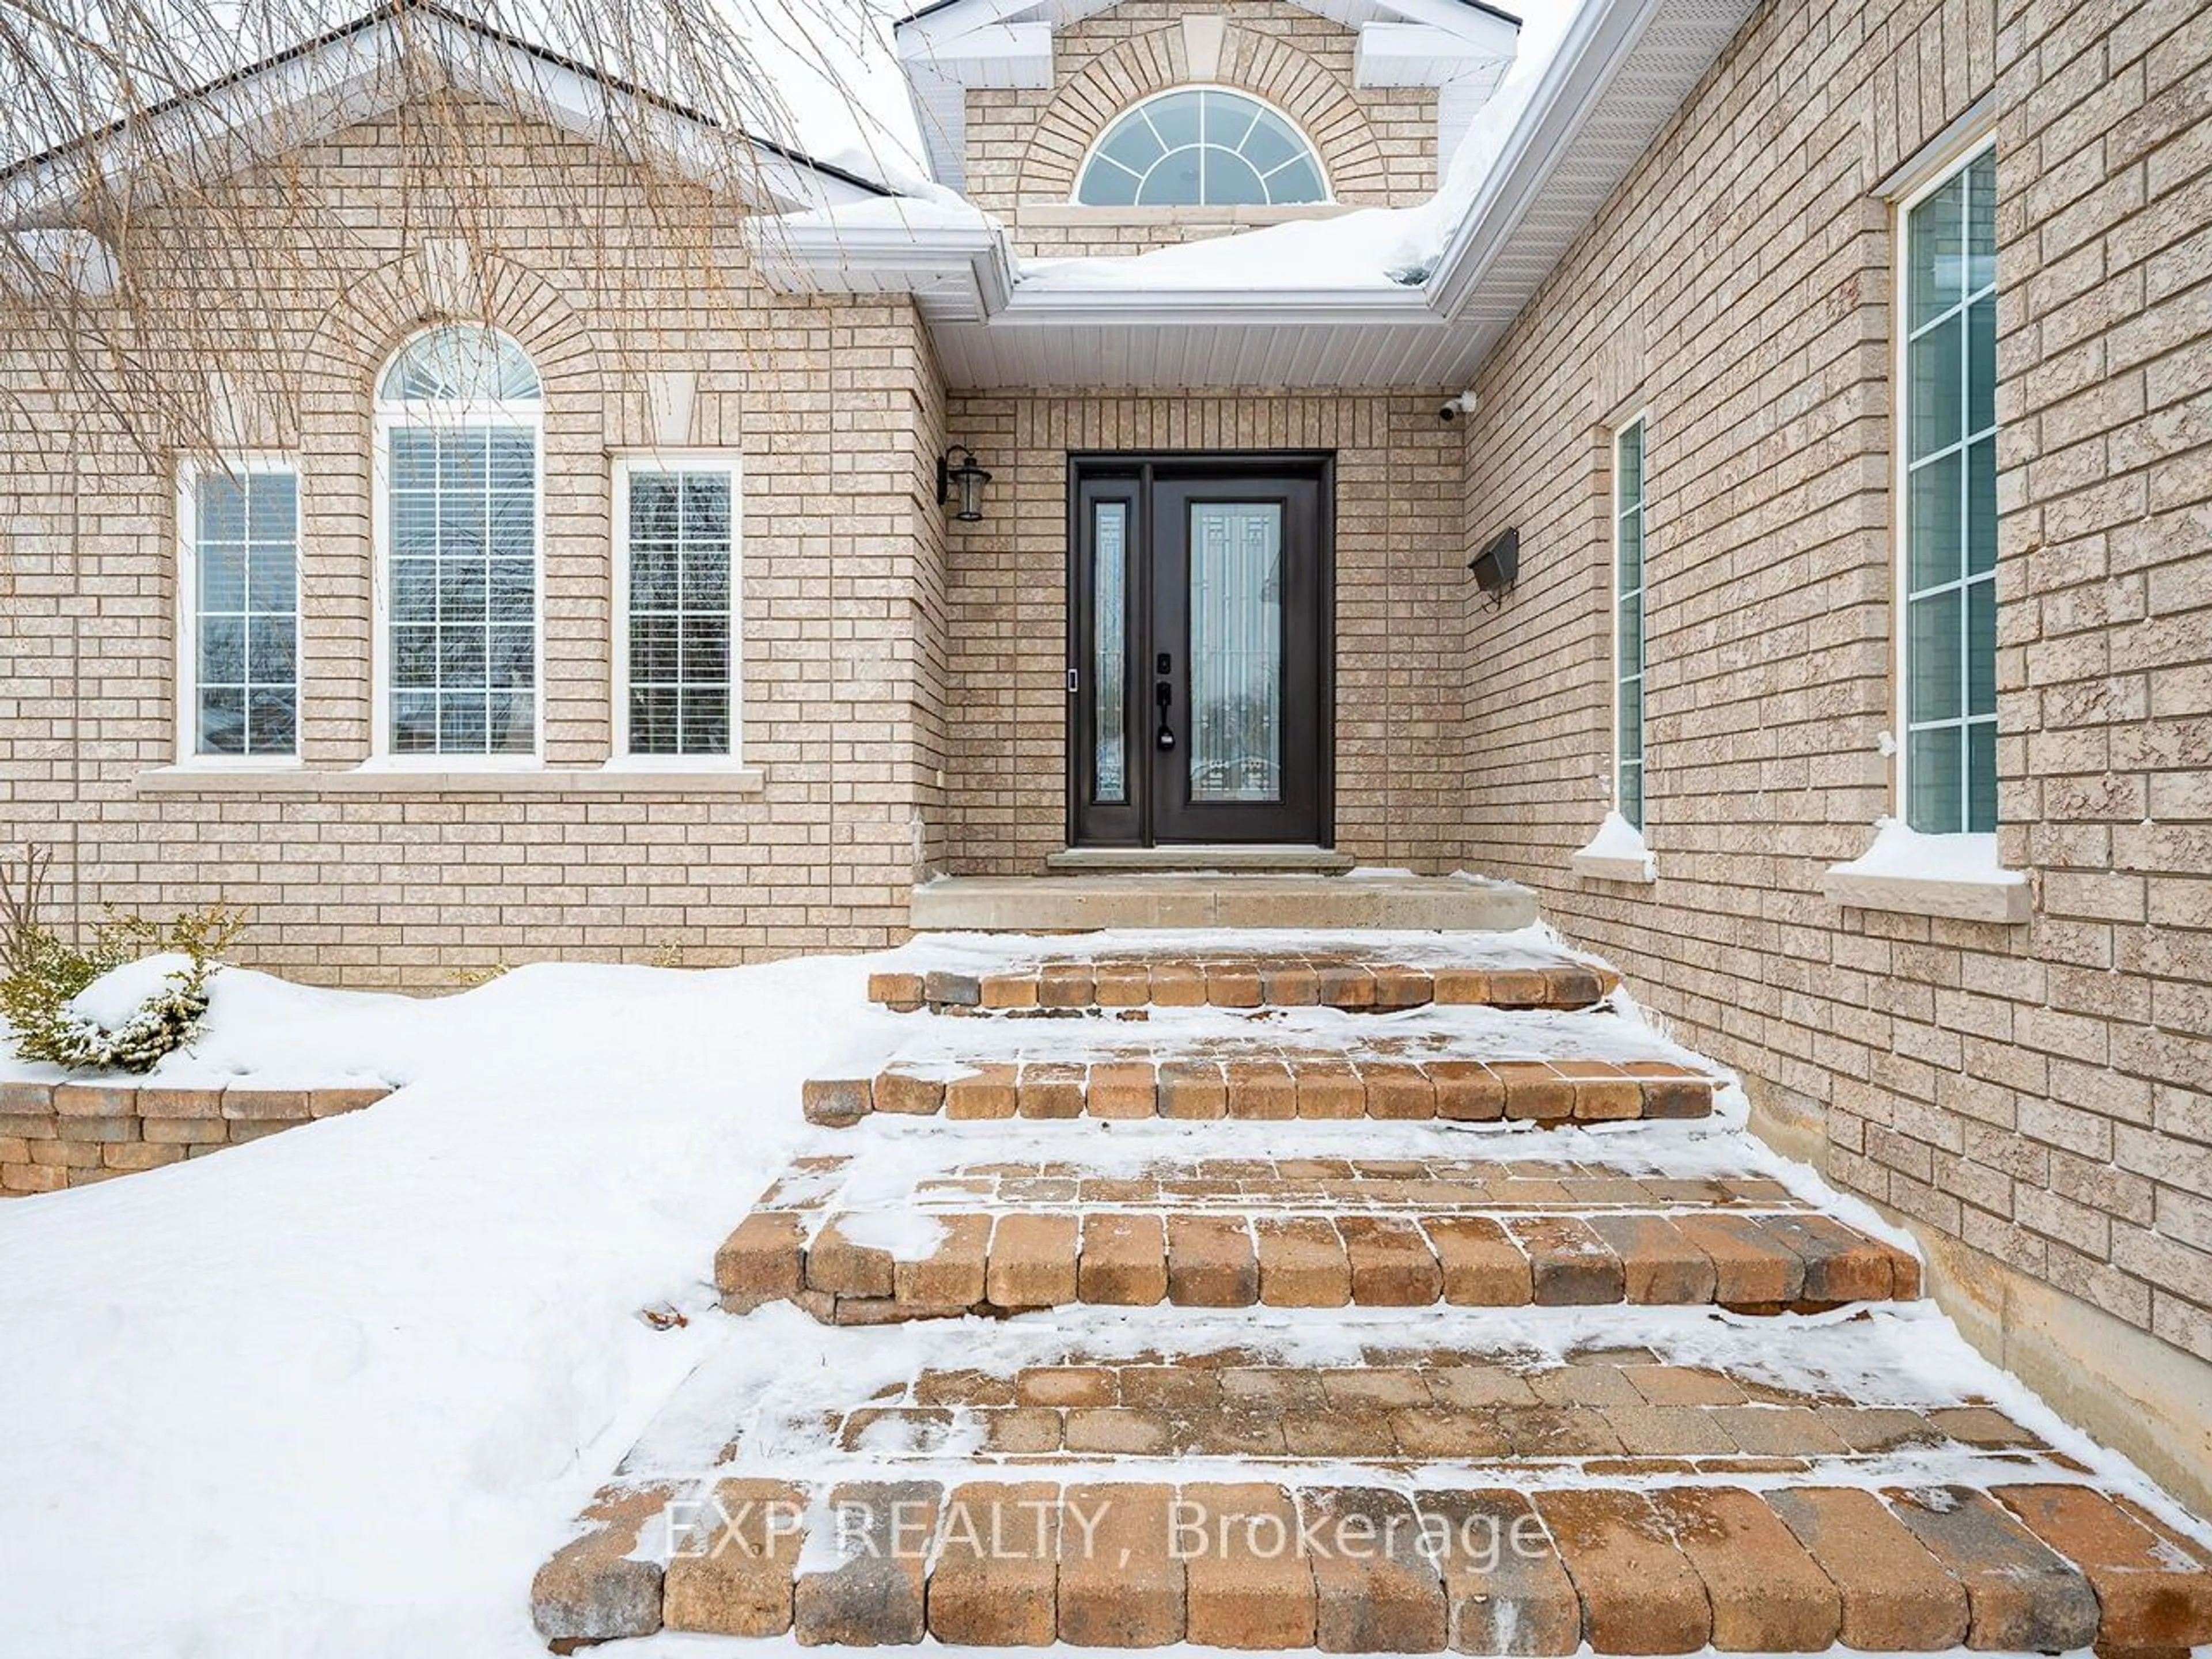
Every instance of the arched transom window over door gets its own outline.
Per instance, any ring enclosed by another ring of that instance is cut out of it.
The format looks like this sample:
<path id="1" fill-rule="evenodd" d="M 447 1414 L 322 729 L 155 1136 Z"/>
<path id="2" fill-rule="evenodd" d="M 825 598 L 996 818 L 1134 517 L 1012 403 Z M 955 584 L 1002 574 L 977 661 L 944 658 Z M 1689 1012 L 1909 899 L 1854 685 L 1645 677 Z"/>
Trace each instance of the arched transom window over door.
<path id="1" fill-rule="evenodd" d="M 1149 98 L 1121 114 L 1094 146 L 1079 176 L 1075 201 L 1091 206 L 1288 205 L 1320 204 L 1329 199 L 1327 179 L 1314 147 L 1286 117 L 1254 97 L 1223 88 L 1180 88 Z"/>
<path id="2" fill-rule="evenodd" d="M 541 381 L 529 358 L 514 341 L 487 328 L 446 325 L 415 337 L 392 361 L 376 386 L 376 441 L 381 689 L 378 751 L 391 756 L 475 756 L 526 760 L 538 753 Z"/>

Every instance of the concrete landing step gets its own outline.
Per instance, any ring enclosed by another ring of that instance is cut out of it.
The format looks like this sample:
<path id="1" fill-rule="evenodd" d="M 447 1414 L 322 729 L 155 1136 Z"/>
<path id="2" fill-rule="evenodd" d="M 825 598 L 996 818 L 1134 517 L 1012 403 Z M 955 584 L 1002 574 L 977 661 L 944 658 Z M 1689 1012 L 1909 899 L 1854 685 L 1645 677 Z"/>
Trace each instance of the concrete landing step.
<path id="1" fill-rule="evenodd" d="M 1801 1204 L 1769 1182 L 1721 1180 L 1680 1186 L 1618 1176 L 1518 1173 L 1512 1165 L 1432 1158 L 1356 1167 L 1347 1160 L 1285 1159 L 1157 1165 L 1140 1176 L 1089 1176 L 1071 1166 L 975 1164 L 922 1179 L 907 1191 L 873 1194 L 878 1208 L 844 1208 L 837 1168 L 809 1168 L 773 1188 L 718 1252 L 714 1277 L 725 1309 L 742 1313 L 775 1301 L 792 1301 L 826 1322 L 860 1325 L 1070 1306 L 1237 1308 L 1714 1305 L 1759 1314 L 1917 1297 L 1918 1264 L 1901 1250 Z"/>
<path id="2" fill-rule="evenodd" d="M 802 1088 L 805 1116 L 820 1126 L 848 1127 L 874 1113 L 957 1119 L 1382 1120 L 1549 1124 L 1708 1117 L 1714 1109 L 1717 1081 L 1674 1061 L 1652 1060 L 1482 1060 L 1392 1043 L 1358 1050 L 1279 1048 L 1246 1042 L 1213 1054 L 1194 1044 L 1168 1060 L 1140 1048 L 1092 1060 L 1052 1058 L 894 1060 L 874 1071 L 811 1079 Z"/>
<path id="3" fill-rule="evenodd" d="M 1520 1009 L 1577 1010 L 1591 1006 L 1616 989 L 1620 978 L 1611 968 L 1550 951 L 1478 952 L 1374 951 L 1351 947 L 1308 950 L 1066 953 L 988 969 L 946 969 L 884 972 L 870 976 L 870 999 L 899 1012 L 1025 1014 L 1105 1012 L 1146 1007 L 1329 1007 L 1351 1012 L 1389 1012 L 1434 1005 Z"/>
<path id="4" fill-rule="evenodd" d="M 651 1484 L 604 1492 L 579 1535 L 539 1572 L 532 1593 L 538 1627 L 557 1647 L 669 1629 L 830 1644 L 1166 1646 L 1176 1643 L 1286 1651 L 1649 1654 L 1721 1650 L 1771 1653 L 1850 1649 L 1934 1653 L 1956 1649 L 2168 1656 L 2212 1639 L 2212 1565 L 2204 1551 L 2129 1500 L 2062 1480 L 1863 1487 L 1790 1482 L 1497 1485 L 1262 1478 L 1228 1481 L 1120 1480 L 1092 1479 L 790 1480 L 745 1474 L 684 1489 Z"/>
<path id="5" fill-rule="evenodd" d="M 1291 874 L 1346 875 L 1358 867 L 1351 854 L 1309 844 L 1215 844 L 1130 848 L 1073 848 L 1046 856 L 1046 868 L 1059 874 Z"/>
<path id="6" fill-rule="evenodd" d="M 1105 928 L 1432 929 L 1504 931 L 1529 927 L 1539 919 L 1534 894 L 1516 884 L 1455 877 L 1344 874 L 1127 873 L 942 878 L 914 888 L 909 918 L 915 930 L 1073 933 Z"/>

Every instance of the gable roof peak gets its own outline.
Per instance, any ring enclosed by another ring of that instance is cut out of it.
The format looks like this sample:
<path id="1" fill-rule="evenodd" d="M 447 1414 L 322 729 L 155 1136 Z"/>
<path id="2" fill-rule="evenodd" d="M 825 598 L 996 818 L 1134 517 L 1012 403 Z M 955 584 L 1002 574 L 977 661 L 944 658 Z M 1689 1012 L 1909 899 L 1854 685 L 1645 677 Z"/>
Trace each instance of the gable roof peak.
<path id="1" fill-rule="evenodd" d="M 420 86 L 405 72 L 410 66 L 432 63 L 453 88 L 606 143 L 626 125 L 683 166 L 687 161 L 712 173 L 707 150 L 734 144 L 750 158 L 749 189 L 764 205 L 784 211 L 891 193 L 885 185 L 749 133 L 605 67 L 559 52 L 491 22 L 476 0 L 380 0 L 368 12 L 0 168 L 0 226 L 71 224 L 87 200 L 113 193 L 129 198 L 179 175 L 210 179 L 236 173 L 392 108 Z"/>

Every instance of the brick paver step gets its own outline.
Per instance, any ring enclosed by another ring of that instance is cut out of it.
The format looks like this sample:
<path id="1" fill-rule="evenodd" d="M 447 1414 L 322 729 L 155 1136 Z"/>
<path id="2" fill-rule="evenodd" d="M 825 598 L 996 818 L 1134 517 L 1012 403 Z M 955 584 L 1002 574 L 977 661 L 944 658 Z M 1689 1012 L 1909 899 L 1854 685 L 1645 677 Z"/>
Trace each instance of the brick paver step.
<path id="1" fill-rule="evenodd" d="M 1190 1158 L 1175 1148 L 1086 1148 L 1087 1158 L 915 1160 L 908 1151 L 801 1157 L 763 1194 L 759 1209 L 823 1211 L 854 1206 L 845 1195 L 858 1183 L 866 1189 L 868 1206 L 926 1212 L 951 1210 L 1021 1210 L 1073 1204 L 1087 1210 L 1122 1208 L 1273 1212 L 1532 1211 L 1585 1213 L 1746 1210 L 1809 1212 L 1813 1207 L 1771 1176 L 1725 1164 L 1709 1153 L 1677 1174 L 1675 1164 L 1655 1158 L 1623 1163 L 1598 1152 L 1583 1158 L 1490 1156 L 1436 1149 L 1449 1139 L 1431 1130 L 1413 1146 L 1370 1157 L 1288 1150 L 1272 1156 Z"/>
<path id="2" fill-rule="evenodd" d="M 938 1641 L 976 1646 L 1200 1644 L 1340 1651 L 1595 1653 L 1820 1651 L 1833 1645 L 1926 1653 L 1958 1648 L 2168 1655 L 2212 1640 L 2212 1556 L 2136 1504 L 2069 1480 L 2008 1480 L 1876 1488 L 1801 1480 L 1491 1485 L 1381 1479 L 1151 1480 L 1101 1470 L 1063 1479 L 780 1480 L 771 1474 L 603 1492 L 576 1537 L 538 1573 L 532 1605 L 540 1633 L 558 1644 L 677 1630 L 856 1646 Z"/>
<path id="3" fill-rule="evenodd" d="M 828 1323 L 860 1324 L 1066 1306 L 1329 1307 L 1717 1305 L 1745 1312 L 1806 1311 L 1918 1296 L 1918 1263 L 1898 1248 L 1785 1198 L 1773 1209 L 1663 1206 L 1596 1210 L 1491 1207 L 1487 1194 L 1513 1187 L 1480 1165 L 1459 1171 L 1425 1164 L 1364 1182 L 1286 1160 L 1255 1168 L 1240 1194 L 1172 1167 L 1138 1177 L 963 1174 L 927 1179 L 897 1211 L 836 1209 L 819 1174 L 796 1193 L 780 1184 L 717 1252 L 715 1276 L 724 1308 L 743 1313 L 772 1301 L 793 1301 Z M 1601 1179 L 1613 1203 L 1632 1202 L 1628 1182 Z M 1045 1190 L 1061 1201 L 1010 1197 Z"/>
<path id="4" fill-rule="evenodd" d="M 1386 1120 L 1555 1124 L 1707 1116 L 1713 1111 L 1717 1081 L 1687 1066 L 1667 1060 L 1480 1059 L 1427 1053 L 1412 1043 L 1349 1051 L 1296 1048 L 1218 1054 L 1194 1052 L 1164 1059 L 1143 1050 L 1088 1059 L 900 1060 L 842 1077 L 820 1077 L 804 1085 L 805 1114 L 815 1124 L 845 1127 L 875 1112 L 958 1120 L 1103 1118 L 1107 1119 Z"/>
<path id="5" fill-rule="evenodd" d="M 885 1465 L 939 1462 L 953 1449 L 986 1474 L 1018 1465 L 1060 1466 L 1095 1459 L 1235 1458 L 1253 1463 L 1357 1462 L 1404 1471 L 1444 1461 L 1463 1474 L 1488 1468 L 1501 1480 L 1569 1462 L 1601 1473 L 1802 1474 L 1845 1480 L 1905 1456 L 1940 1460 L 1955 1474 L 1981 1465 L 2013 1465 L 2008 1479 L 2062 1478 L 2069 1467 L 2033 1433 L 1984 1403 L 1901 1405 L 1777 1385 L 1723 1366 L 1667 1364 L 1650 1354 L 1612 1356 L 1606 1363 L 1525 1365 L 1488 1354 L 1431 1351 L 1376 1357 L 1356 1367 L 1269 1364 L 1235 1351 L 1132 1359 L 1071 1355 L 1011 1372 L 925 1369 L 902 1391 L 883 1392 L 779 1431 L 775 1451 L 837 1450 Z"/>
<path id="6" fill-rule="evenodd" d="M 2068 1651 L 2094 1646 L 2102 1659 L 2173 1659 L 2212 1639 L 2212 1556 L 2020 1407 L 1924 1302 L 1916 1257 L 1832 1212 L 1822 1190 L 1715 1111 L 1723 1079 L 1606 1001 L 1618 981 L 1602 964 L 1516 937 L 1271 935 L 1265 949 L 1168 934 L 1074 942 L 921 940 L 870 989 L 911 1018 L 862 1021 L 855 1050 L 804 1086 L 811 1121 L 866 1132 L 817 1138 L 725 1240 L 714 1265 L 722 1308 L 754 1316 L 694 1370 L 533 1585 L 536 1626 L 556 1650 L 672 1630 L 836 1646 L 1207 1646 L 1337 1652 Z M 1838 1310 L 1829 1321 L 1736 1318 Z"/>
<path id="7" fill-rule="evenodd" d="M 893 1011 L 1021 1015 L 1108 1012 L 1145 1007 L 1328 1007 L 1358 1012 L 1388 1012 L 1433 1005 L 1517 1009 L 1579 1010 L 1594 1006 L 1619 987 L 1619 975 L 1601 964 L 1559 958 L 1484 966 L 1417 963 L 1355 952 L 1247 951 L 1201 956 L 1071 956 L 988 970 L 890 971 L 871 975 L 869 998 Z"/>

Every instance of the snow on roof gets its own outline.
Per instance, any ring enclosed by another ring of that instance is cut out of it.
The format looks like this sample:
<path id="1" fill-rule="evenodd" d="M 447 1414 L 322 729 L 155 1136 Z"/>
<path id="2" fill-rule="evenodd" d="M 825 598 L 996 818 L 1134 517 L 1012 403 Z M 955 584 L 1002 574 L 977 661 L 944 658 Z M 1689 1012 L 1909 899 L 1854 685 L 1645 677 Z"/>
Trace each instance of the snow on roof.
<path id="1" fill-rule="evenodd" d="M 874 0 L 721 0 L 721 9 L 757 58 L 777 116 L 768 134 L 821 161 L 842 167 L 903 191 L 927 177 L 927 165 L 903 73 L 891 45 L 892 9 Z"/>

